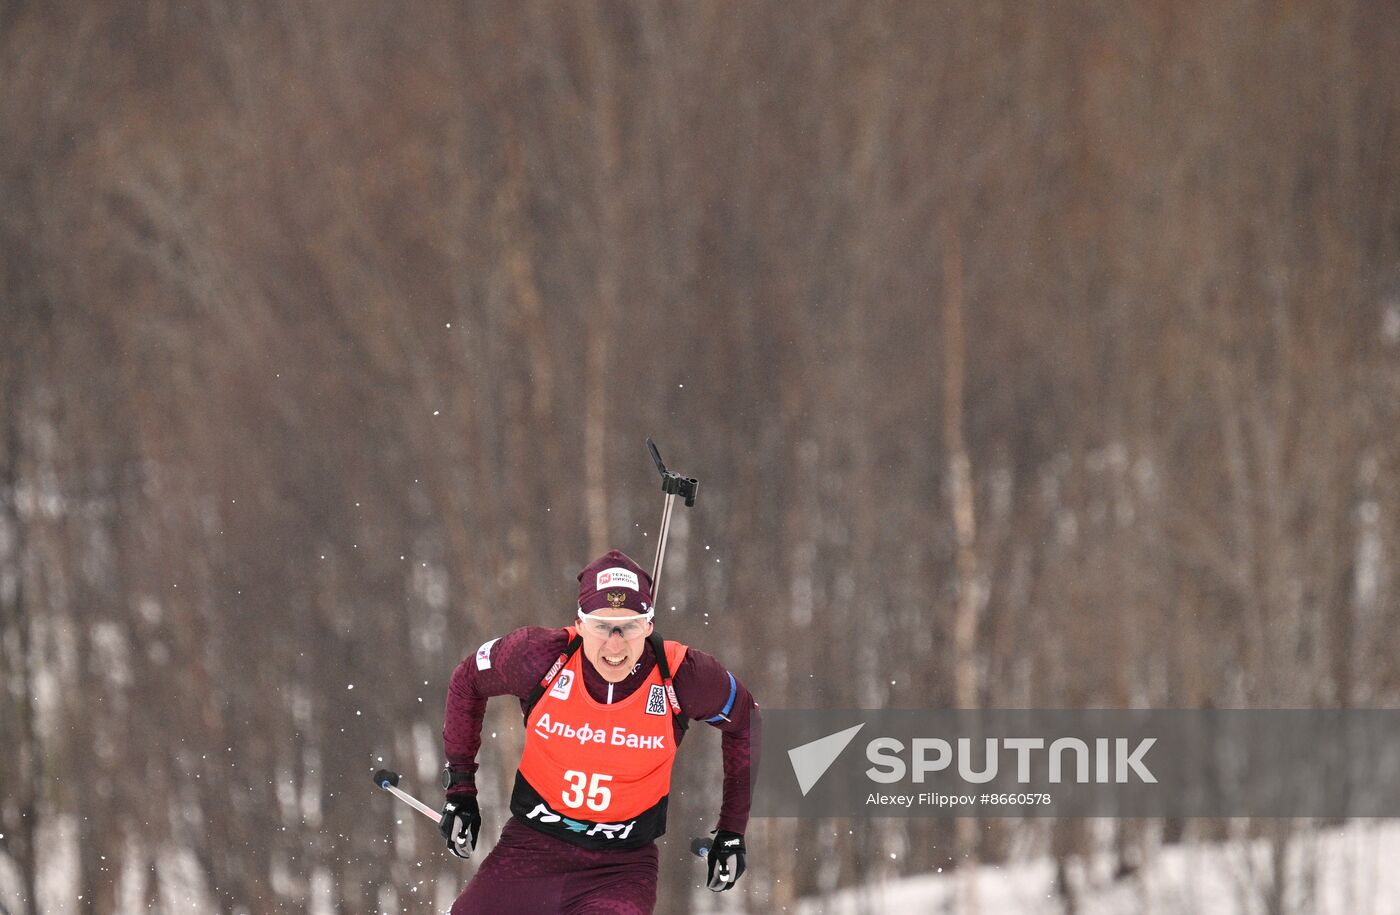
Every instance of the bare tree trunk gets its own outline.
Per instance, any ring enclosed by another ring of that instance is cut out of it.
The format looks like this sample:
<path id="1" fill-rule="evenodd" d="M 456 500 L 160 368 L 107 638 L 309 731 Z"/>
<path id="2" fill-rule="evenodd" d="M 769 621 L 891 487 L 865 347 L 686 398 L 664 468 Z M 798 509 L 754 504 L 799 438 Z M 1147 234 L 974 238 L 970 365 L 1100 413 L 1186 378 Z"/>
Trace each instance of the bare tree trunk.
<path id="1" fill-rule="evenodd" d="M 1267 840 L 1270 857 L 1269 881 L 1264 890 L 1264 907 L 1267 915 L 1286 915 L 1288 909 L 1287 902 L 1287 889 L 1289 881 L 1289 852 L 1293 834 L 1292 820 L 1269 821 L 1269 836 Z"/>
<path id="2" fill-rule="evenodd" d="M 613 86 L 613 51 L 599 21 L 600 11 L 593 7 L 584 16 L 584 45 L 587 50 L 593 84 L 593 128 L 598 169 L 594 191 L 598 232 L 597 259 L 597 308 L 592 316 L 585 315 L 587 348 L 586 361 L 586 395 L 584 428 L 587 524 L 590 557 L 600 554 L 609 544 L 608 505 L 605 469 L 607 457 L 607 405 L 611 338 L 620 290 L 620 258 L 616 247 L 622 243 L 622 206 L 618 175 L 620 163 L 617 104 Z"/>
<path id="3" fill-rule="evenodd" d="M 1078 900 L 1068 868 L 1070 857 L 1069 853 L 1062 852 L 1055 855 L 1055 881 L 1056 893 L 1060 897 L 1065 915 L 1078 915 L 1079 909 Z"/>
<path id="4" fill-rule="evenodd" d="M 7 835 L 7 844 L 17 862 L 22 882 L 22 895 L 29 912 L 36 911 L 37 864 L 36 839 L 39 825 L 38 800 L 43 779 L 33 703 L 34 685 L 32 665 L 31 620 L 26 603 L 24 538 L 17 503 L 21 441 L 17 382 L 4 391 L 4 447 L 0 455 L 0 545 L 0 556 L 0 658 L 4 658 L 3 668 L 14 673 L 5 697 L 14 714 L 14 753 L 18 768 L 14 781 L 13 806 L 0 807 L 0 821 Z M 12 810 L 13 818 L 4 816 Z"/>
<path id="5" fill-rule="evenodd" d="M 943 437 L 949 476 L 949 488 L 956 539 L 956 604 L 954 628 L 954 695 L 957 708 L 974 709 L 979 706 L 977 659 L 977 636 L 980 608 L 975 537 L 974 493 L 970 462 L 963 435 L 963 418 L 965 371 L 965 346 L 962 309 L 962 263 L 957 232 L 950 219 L 945 225 L 943 326 L 944 334 L 944 422 Z M 956 821 L 960 865 L 967 866 L 966 911 L 976 914 L 980 909 L 975 879 L 977 856 L 977 819 L 963 816 Z"/>
<path id="6" fill-rule="evenodd" d="M 955 666 L 955 701 L 959 708 L 976 708 L 979 703 L 976 656 L 980 605 L 978 592 L 974 493 L 970 462 L 963 435 L 963 420 L 965 365 L 965 346 L 962 318 L 961 260 L 956 232 L 949 228 L 945 248 L 944 345 L 945 365 L 944 438 L 956 541 L 957 601 L 954 632 Z"/>
<path id="7" fill-rule="evenodd" d="M 0 805 L 0 830 L 20 872 L 23 912 L 37 912 L 39 805 L 45 780 L 44 755 L 41 751 L 35 711 L 34 628 L 36 621 L 30 590 L 26 586 L 30 538 L 20 511 L 20 491 L 24 470 L 23 391 L 36 382 L 36 368 L 46 364 L 47 353 L 39 352 L 50 336 L 51 317 L 46 303 L 24 295 L 4 281 L 21 274 L 5 268 L 19 265 L 21 248 L 0 234 L 0 244 L 12 259 L 10 264 L 0 263 L 0 294 L 4 294 L 0 324 L 0 437 L 0 704 L 0 739 L 8 744 L 3 755 L 7 765 L 17 765 L 12 796 Z"/>
<path id="8" fill-rule="evenodd" d="M 584 432 L 585 504 L 589 557 L 596 557 L 606 550 L 608 541 L 607 506 L 607 490 L 605 469 L 606 455 L 606 383 L 607 337 L 605 316 L 608 310 L 604 305 L 587 331 L 587 357 Z M 604 289 L 602 295 L 610 294 Z"/>

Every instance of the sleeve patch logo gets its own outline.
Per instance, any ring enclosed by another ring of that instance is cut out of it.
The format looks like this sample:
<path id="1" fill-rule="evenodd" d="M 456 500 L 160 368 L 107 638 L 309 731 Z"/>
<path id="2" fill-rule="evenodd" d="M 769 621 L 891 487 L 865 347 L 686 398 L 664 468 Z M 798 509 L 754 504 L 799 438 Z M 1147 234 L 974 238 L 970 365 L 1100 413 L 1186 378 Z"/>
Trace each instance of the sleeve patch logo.
<path id="1" fill-rule="evenodd" d="M 476 651 L 476 664 L 478 670 L 486 670 L 491 668 L 491 652 L 494 645 L 500 639 L 498 638 L 486 642 Z"/>
<path id="2" fill-rule="evenodd" d="M 550 696 L 560 699 L 568 699 L 571 693 L 573 674 L 571 670 L 566 669 L 560 671 L 556 677 L 550 692 Z"/>
<path id="3" fill-rule="evenodd" d="M 659 684 L 651 684 L 645 711 L 649 715 L 663 716 L 667 714 L 667 704 L 665 691 L 663 686 Z"/>
<path id="4" fill-rule="evenodd" d="M 624 568 L 616 567 L 597 572 L 595 590 L 603 590 L 610 587 L 626 587 L 636 591 L 640 591 L 639 580 L 635 572 Z"/>

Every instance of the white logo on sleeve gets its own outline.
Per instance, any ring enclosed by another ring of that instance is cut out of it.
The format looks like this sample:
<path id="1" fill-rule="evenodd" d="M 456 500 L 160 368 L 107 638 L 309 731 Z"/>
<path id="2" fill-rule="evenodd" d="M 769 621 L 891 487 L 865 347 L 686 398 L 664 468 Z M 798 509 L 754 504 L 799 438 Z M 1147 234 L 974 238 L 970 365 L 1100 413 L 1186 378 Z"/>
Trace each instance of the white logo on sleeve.
<path id="1" fill-rule="evenodd" d="M 624 568 L 614 567 L 597 573 L 595 590 L 602 590 L 606 588 L 624 586 L 636 591 L 640 591 L 638 576 L 632 571 Z"/>
<path id="2" fill-rule="evenodd" d="M 494 645 L 500 639 L 498 638 L 486 642 L 476 651 L 476 664 L 478 670 L 485 670 L 491 668 L 491 652 Z"/>
<path id="3" fill-rule="evenodd" d="M 560 699 L 568 699 L 571 693 L 573 674 L 571 670 L 566 669 L 559 672 L 550 691 L 550 696 Z"/>

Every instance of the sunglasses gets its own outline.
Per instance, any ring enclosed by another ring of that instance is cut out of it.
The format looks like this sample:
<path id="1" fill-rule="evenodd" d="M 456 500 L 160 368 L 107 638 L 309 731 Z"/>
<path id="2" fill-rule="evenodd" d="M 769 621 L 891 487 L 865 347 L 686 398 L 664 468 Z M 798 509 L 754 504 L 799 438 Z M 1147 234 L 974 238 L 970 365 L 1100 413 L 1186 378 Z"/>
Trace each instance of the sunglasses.
<path id="1" fill-rule="evenodd" d="M 609 638 L 614 631 L 619 632 L 624 639 L 633 639 L 645 633 L 647 624 L 651 621 L 654 611 L 633 617 L 603 617 L 583 613 L 580 609 L 578 616 L 583 631 L 600 638 Z"/>

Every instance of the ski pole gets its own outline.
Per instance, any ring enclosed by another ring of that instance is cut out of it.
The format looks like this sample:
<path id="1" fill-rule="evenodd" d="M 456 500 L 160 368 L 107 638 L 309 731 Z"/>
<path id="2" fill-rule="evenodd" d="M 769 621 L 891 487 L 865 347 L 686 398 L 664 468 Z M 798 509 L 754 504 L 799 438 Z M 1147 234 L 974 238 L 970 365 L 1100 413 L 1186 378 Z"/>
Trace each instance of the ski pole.
<path id="1" fill-rule="evenodd" d="M 397 797 L 436 823 L 440 823 L 441 818 L 439 813 L 433 810 L 413 796 L 397 787 L 400 777 L 398 773 L 385 769 L 380 769 L 373 774 L 375 784 Z M 712 839 L 707 837 L 695 837 L 690 844 L 690 851 L 699 858 L 707 858 L 712 844 Z"/>
<path id="2" fill-rule="evenodd" d="M 442 821 L 439 813 L 433 810 L 413 796 L 397 787 L 400 777 L 398 773 L 385 769 L 379 769 L 374 773 L 373 778 L 375 784 L 397 797 L 430 819 L 437 825 Z"/>
<path id="3" fill-rule="evenodd" d="M 690 508 L 695 504 L 699 483 L 698 479 L 684 477 L 666 469 L 655 443 L 647 436 L 646 443 L 652 458 L 662 478 L 662 490 L 665 495 L 662 520 L 657 545 L 657 551 L 651 575 L 653 606 L 659 606 L 659 593 L 660 579 L 675 497 L 680 494 L 685 500 L 685 505 Z"/>

